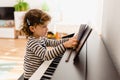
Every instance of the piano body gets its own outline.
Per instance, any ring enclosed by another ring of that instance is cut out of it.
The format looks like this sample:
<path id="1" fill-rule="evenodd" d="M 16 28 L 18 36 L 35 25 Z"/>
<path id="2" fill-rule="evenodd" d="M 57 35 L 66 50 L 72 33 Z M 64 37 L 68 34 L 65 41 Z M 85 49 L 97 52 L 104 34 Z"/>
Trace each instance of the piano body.
<path id="1" fill-rule="evenodd" d="M 64 55 L 62 55 L 59 57 L 50 61 L 47 61 L 41 65 L 37 71 L 33 74 L 29 80 L 120 80 L 120 76 L 118 74 L 117 70 L 114 65 L 111 58 L 104 45 L 101 39 L 94 30 L 93 32 L 92 30 L 91 34 L 84 45 L 78 56 L 74 61 L 75 54 L 74 50 L 72 53 L 69 61 L 67 62 L 65 62 L 65 61 L 69 55 L 70 51 L 71 50 L 67 50 Z M 44 69 L 44 73 L 43 71 Z"/>

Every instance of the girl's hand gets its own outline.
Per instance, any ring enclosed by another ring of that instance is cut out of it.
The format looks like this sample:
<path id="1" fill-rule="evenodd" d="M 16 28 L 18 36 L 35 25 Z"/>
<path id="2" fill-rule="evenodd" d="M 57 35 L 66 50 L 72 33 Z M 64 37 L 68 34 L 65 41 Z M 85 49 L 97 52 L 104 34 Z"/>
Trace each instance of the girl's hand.
<path id="1" fill-rule="evenodd" d="M 62 44 L 66 47 L 64 48 L 75 48 L 78 42 L 77 40 L 77 36 L 75 36 L 71 38 L 67 41 Z"/>

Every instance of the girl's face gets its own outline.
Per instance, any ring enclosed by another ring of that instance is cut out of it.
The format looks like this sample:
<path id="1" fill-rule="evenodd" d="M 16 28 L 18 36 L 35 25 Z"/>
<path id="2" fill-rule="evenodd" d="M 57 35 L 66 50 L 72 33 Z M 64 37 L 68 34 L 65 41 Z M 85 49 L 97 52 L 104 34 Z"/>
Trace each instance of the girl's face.
<path id="1" fill-rule="evenodd" d="M 33 27 L 32 33 L 33 31 L 33 36 L 37 38 L 46 36 L 48 29 L 47 25 L 48 25 L 47 21 L 44 25 L 38 25 L 35 27 Z"/>

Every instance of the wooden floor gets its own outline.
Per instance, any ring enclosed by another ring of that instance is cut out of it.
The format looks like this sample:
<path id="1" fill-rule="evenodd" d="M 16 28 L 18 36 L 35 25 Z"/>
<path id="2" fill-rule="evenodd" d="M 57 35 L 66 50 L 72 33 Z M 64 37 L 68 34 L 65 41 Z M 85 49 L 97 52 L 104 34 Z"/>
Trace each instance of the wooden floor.
<path id="1" fill-rule="evenodd" d="M 26 41 L 28 40 L 24 39 L 0 39 L 0 80 L 17 80 L 23 72 L 23 58 L 25 54 L 25 49 Z"/>

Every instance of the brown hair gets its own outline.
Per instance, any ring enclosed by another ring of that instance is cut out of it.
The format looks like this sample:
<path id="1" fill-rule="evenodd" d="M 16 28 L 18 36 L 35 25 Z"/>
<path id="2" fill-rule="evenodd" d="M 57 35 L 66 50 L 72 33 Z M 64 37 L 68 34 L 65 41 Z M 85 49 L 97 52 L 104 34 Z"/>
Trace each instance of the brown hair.
<path id="1" fill-rule="evenodd" d="M 41 10 L 37 9 L 32 9 L 30 10 L 26 13 L 24 17 L 22 29 L 21 29 L 25 34 L 27 36 L 31 36 L 33 33 L 30 31 L 29 26 L 35 26 L 41 24 L 42 25 L 46 22 L 51 20 L 51 17 L 46 13 Z"/>

